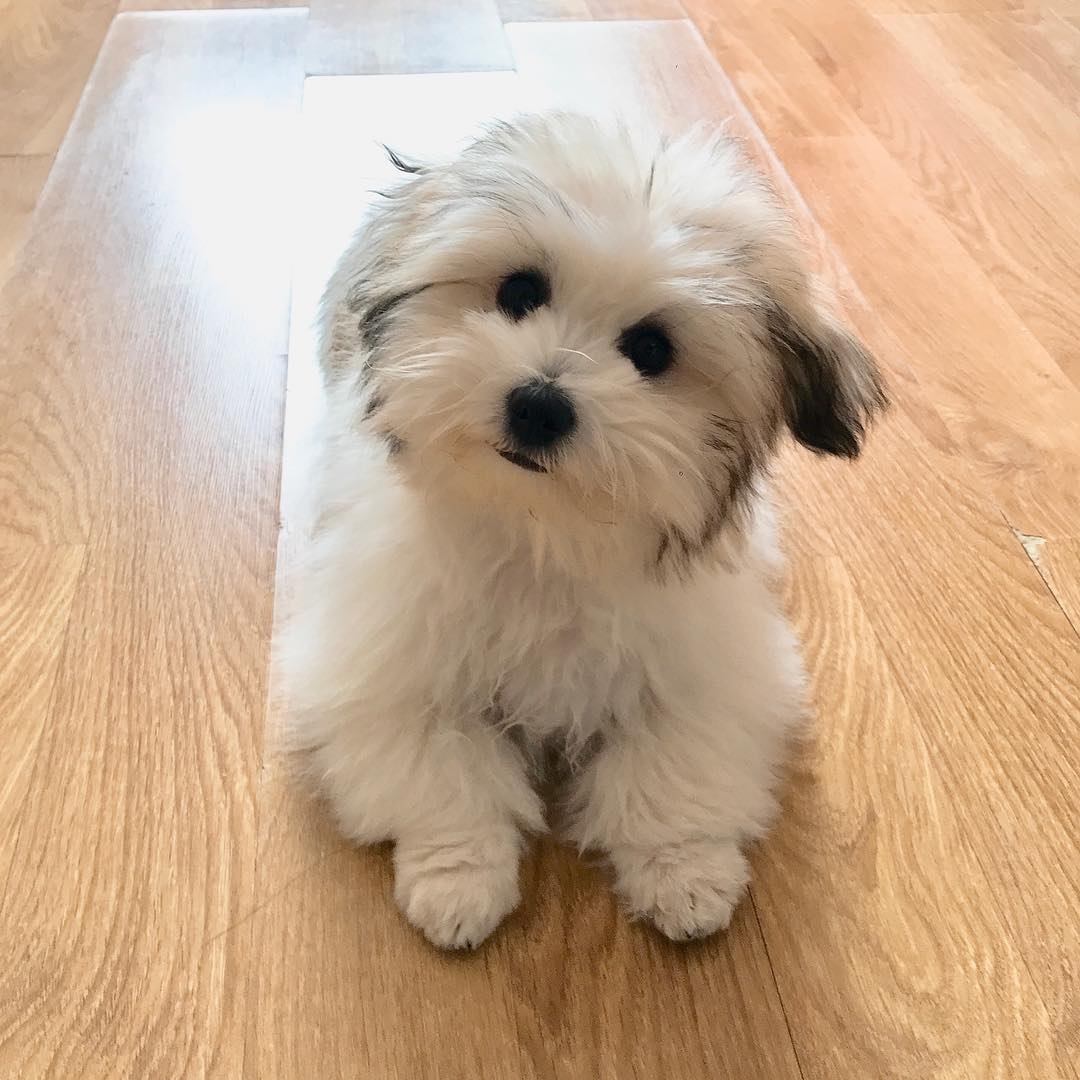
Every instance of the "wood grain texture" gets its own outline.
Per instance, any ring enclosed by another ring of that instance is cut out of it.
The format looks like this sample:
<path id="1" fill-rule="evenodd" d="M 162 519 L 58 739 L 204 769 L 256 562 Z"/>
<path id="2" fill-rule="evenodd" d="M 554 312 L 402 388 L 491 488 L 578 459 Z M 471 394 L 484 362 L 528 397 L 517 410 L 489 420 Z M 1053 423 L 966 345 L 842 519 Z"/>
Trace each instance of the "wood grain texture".
<path id="1" fill-rule="evenodd" d="M 910 14 L 997 14 L 1012 16 L 1027 13 L 1049 13 L 1080 14 L 1080 0 L 859 0 L 860 6 L 877 15 Z"/>
<path id="2" fill-rule="evenodd" d="M 25 763 L 11 774 L 25 791 L 12 810 L 5 797 L 2 840 L 7 871 L 0 952 L 11 960 L 0 971 L 0 1075 L 20 1078 L 241 1076 L 243 991 L 251 958 L 226 931 L 252 907 L 257 831 L 255 796 L 263 725 L 274 562 L 285 320 L 288 300 L 289 131 L 300 102 L 302 15 L 261 13 L 118 17 L 37 212 L 24 259 L 0 299 L 4 339 L 0 433 L 4 549 L 33 552 L 20 570 L 27 617 L 55 620 L 11 660 L 26 669 L 24 715 L 5 706 L 0 723 L 19 723 Z M 77 548 L 33 548 L 33 543 L 81 536 L 86 560 Z M 37 718 L 55 652 L 55 675 L 44 721 Z"/>
<path id="3" fill-rule="evenodd" d="M 1073 1076 L 1080 1051 L 1075 960 L 1080 954 L 1080 874 L 1073 856 L 1080 841 L 1076 799 L 1080 765 L 1071 749 L 1076 716 L 1080 714 L 1080 641 L 1029 562 L 1017 560 L 1017 545 L 968 473 L 941 462 L 935 476 L 935 456 L 900 419 L 880 431 L 871 459 L 879 468 L 851 476 L 852 486 L 843 493 L 863 509 L 845 537 L 845 558 L 866 611 L 902 685 L 955 807 L 971 852 L 991 884 L 983 898 L 996 907 L 1043 1002 L 1058 1075 Z M 1037 1013 L 1028 1002 L 1024 1031 L 1038 1031 Z"/>
<path id="4" fill-rule="evenodd" d="M 0 155 L 54 154 L 63 138 L 116 7 L 116 0 L 11 0 L 0 9 L 0 131 Z"/>
<path id="5" fill-rule="evenodd" d="M 366 0 L 361 5 L 351 0 L 311 0 L 306 43 L 306 66 L 309 74 L 344 75 L 498 70 L 511 67 L 511 62 L 495 0 L 457 0 L 453 4 L 432 0 Z"/>
<path id="6" fill-rule="evenodd" d="M 767 61 L 774 39 L 786 35 L 815 60 L 823 78 L 804 82 L 803 96 L 818 95 L 816 109 L 846 108 L 868 138 L 860 147 L 820 141 L 815 149 L 794 147 L 788 160 L 789 135 L 775 120 L 774 98 L 767 82 L 743 82 L 738 71 L 731 73 L 827 231 L 837 225 L 836 241 L 853 265 L 859 259 L 877 275 L 877 293 L 866 297 L 901 340 L 911 341 L 910 366 L 938 399 L 941 416 L 960 449 L 981 472 L 1017 529 L 1039 535 L 1077 536 L 1077 500 L 1068 496 L 1078 483 L 1076 427 L 1080 406 L 1073 292 L 1077 270 L 1068 253 L 1079 242 L 1070 184 L 1055 180 L 1042 187 L 1016 172 L 1009 160 L 952 110 L 950 103 L 874 20 L 845 0 L 810 0 L 804 5 L 771 8 L 775 19 L 763 27 L 751 2 L 733 4 L 743 15 L 721 20 L 707 3 L 687 0 L 708 41 L 740 37 L 743 47 Z M 841 205 L 834 195 L 852 168 L 869 173 L 866 184 L 853 186 L 855 205 Z M 896 304 L 895 284 L 913 289 L 910 303 Z M 840 228 L 840 221 L 867 210 L 858 228 Z M 811 156 L 822 164 L 820 176 L 810 169 Z M 884 201 L 877 191 L 897 192 Z"/>
<path id="7" fill-rule="evenodd" d="M 977 470 L 1012 525 L 1026 532 L 1049 536 L 1080 535 L 1080 503 L 1070 496 L 1080 486 L 1080 389 L 1072 384 L 999 294 L 988 276 L 875 139 L 803 139 L 782 151 L 785 164 L 846 261 L 867 300 L 906 350 L 906 359 L 935 402 L 965 462 Z M 845 180 L 859 172 L 869 183 L 853 186 Z M 888 201 L 876 196 L 881 189 L 891 192 Z M 913 250 L 921 253 L 916 263 L 908 256 Z"/>
<path id="8" fill-rule="evenodd" d="M 73 599 L 86 556 L 83 547 L 50 548 L 19 545 L 0 549 L 0 837 L 0 883 L 5 883 L 16 840 L 19 819 L 29 787 L 34 758 L 50 711 L 56 675 Z"/>
<path id="9" fill-rule="evenodd" d="M 1056 96 L 1058 102 L 1080 104 L 1080 32 L 1067 18 L 1050 12 L 970 15 L 968 19 L 1004 56 L 1004 63 L 1019 69 L 1042 84 Z"/>
<path id="10" fill-rule="evenodd" d="M 670 948 L 641 927 L 630 926 L 619 912 L 603 875 L 545 843 L 525 867 L 526 903 L 484 952 L 474 959 L 438 956 L 402 921 L 391 900 L 391 876 L 387 851 L 353 851 L 336 836 L 324 810 L 296 787 L 284 763 L 270 758 L 259 792 L 261 827 L 257 911 L 239 929 L 256 953 L 271 958 L 255 979 L 247 1063 L 252 1076 L 286 1075 L 306 1069 L 330 1076 L 347 1067 L 368 1075 L 522 1078 L 588 1075 L 607 1079 L 733 1075 L 767 1078 L 799 1076 L 757 922 L 747 906 L 726 938 L 689 951 Z M 307 456 L 305 434 L 318 410 L 310 321 L 321 285 L 361 213 L 369 190 L 388 176 L 377 142 L 390 136 L 401 149 L 435 158 L 450 150 L 497 106 L 505 114 L 533 101 L 510 74 L 308 80 L 305 98 L 305 217 L 295 285 L 283 486 L 283 514 L 287 530 L 297 525 Z M 369 117 L 364 137 L 343 142 L 338 132 L 358 117 Z M 285 1002 L 289 1011 L 268 1031 L 261 1018 Z M 307 993 L 289 991 L 297 972 L 306 972 Z M 598 971 L 606 992 L 596 993 Z"/>
<path id="11" fill-rule="evenodd" d="M 882 50 L 899 59 L 915 91 L 905 105 L 915 123 L 924 124 L 944 95 L 945 109 L 937 108 L 937 123 L 929 127 L 927 157 L 919 165 L 892 140 L 881 139 L 992 279 L 994 284 L 1075 385 L 1080 386 L 1080 354 L 1069 298 L 1080 285 L 1076 267 L 1063 253 L 1080 243 L 1080 229 L 1073 214 L 1075 178 L 1080 162 L 1080 127 L 1075 106 L 1079 67 L 1071 56 L 1043 48 L 1037 74 L 1014 59 L 1030 54 L 1016 32 L 1019 22 L 962 16 L 898 16 L 879 20 L 899 48 L 891 48 L 884 36 L 877 40 Z M 1048 33 L 1049 40 L 1062 43 L 1069 35 L 1066 22 L 1057 18 Z"/>
<path id="12" fill-rule="evenodd" d="M 260 645 L 249 626 L 267 618 L 267 568 L 222 569 L 222 554 L 193 539 L 190 554 L 138 545 L 93 547 L 75 596 L 47 722 L 42 728 L 15 830 L 5 894 L 4 952 L 19 959 L 0 976 L 0 1075 L 24 1077 L 206 1076 L 216 1059 L 231 1076 L 239 1072 L 242 1050 L 237 1011 L 247 957 L 219 936 L 251 902 L 255 830 L 252 782 L 259 707 L 264 691 L 257 667 L 244 656 Z"/>
<path id="13" fill-rule="evenodd" d="M 631 20 L 680 19 L 685 16 L 678 0 L 497 0 L 500 13 L 505 21 L 580 20 Z"/>
<path id="14" fill-rule="evenodd" d="M 0 157 L 0 288 L 10 271 L 22 248 L 37 199 L 48 175 L 51 164 L 50 155 Z"/>
<path id="15" fill-rule="evenodd" d="M 969 898 L 993 893 L 965 834 L 965 805 L 954 797 L 921 730 L 920 714 L 906 699 L 902 672 L 897 673 L 862 606 L 851 572 L 838 557 L 797 559 L 792 578 L 791 609 L 809 659 L 817 722 L 793 769 L 784 813 L 756 868 L 754 894 L 805 1078 L 1054 1077 L 1058 1074 L 1046 1011 L 1001 912 Z"/>
<path id="16" fill-rule="evenodd" d="M 1071 174 L 1076 165 L 1075 148 L 1080 140 L 1080 115 L 1060 106 L 1060 97 L 1012 59 L 1013 52 L 1019 52 L 1007 38 L 1001 45 L 988 33 L 983 16 L 953 15 L 899 15 L 882 17 L 879 21 L 906 54 L 912 56 L 919 71 L 947 97 L 953 109 L 987 139 L 1004 159 L 1012 161 L 1018 174 L 1036 179 Z"/>
<path id="17" fill-rule="evenodd" d="M 977 479 L 924 440 L 907 418 L 909 394 L 900 386 L 901 399 L 890 423 L 879 430 L 859 470 L 813 470 L 799 461 L 785 489 L 814 509 L 820 530 L 832 529 L 839 558 L 861 609 L 859 632 L 844 636 L 827 625 L 843 593 L 831 598 L 820 583 L 804 600 L 799 593 L 822 575 L 810 572 L 800 534 L 788 532 L 796 554 L 795 596 L 819 706 L 820 752 L 811 756 L 812 778 L 829 790 L 828 767 L 840 768 L 850 814 L 815 806 L 800 810 L 807 778 L 800 774 L 793 789 L 793 814 L 780 822 L 776 860 L 760 870 L 758 889 L 820 890 L 820 878 L 793 867 L 807 846 L 831 833 L 863 846 L 862 885 L 852 881 L 809 918 L 825 922 L 879 896 L 883 905 L 858 933 L 835 923 L 836 947 L 815 960 L 812 942 L 829 938 L 823 926 L 809 936 L 770 923 L 771 906 L 762 908 L 767 940 L 794 1032 L 814 1032 L 813 1045 L 797 1044 L 807 1075 L 815 1075 L 818 1059 L 836 1060 L 842 1045 L 868 1054 L 876 1044 L 891 1049 L 871 1068 L 857 1060 L 829 1075 L 1074 1076 L 1076 1056 L 1073 971 L 1080 946 L 1076 931 L 1078 877 L 1067 853 L 1075 850 L 1075 759 L 1066 749 L 1077 705 L 1077 640 L 992 506 L 979 496 Z M 863 752 L 832 756 L 853 703 L 865 695 L 875 714 Z M 820 1011 L 828 996 L 804 994 L 805 978 L 816 967 L 824 978 L 845 973 L 831 1022 L 848 1033 L 840 1043 L 830 1041 Z M 931 1001 L 951 1000 L 949 1009 L 936 1013 L 920 1006 L 922 979 L 937 980 Z M 891 672 L 870 657 L 852 663 L 872 635 Z M 873 809 L 874 792 L 890 775 L 902 786 Z M 869 975 L 837 960 L 865 947 Z M 816 874 L 835 875 L 846 861 L 835 852 Z M 903 961 L 902 943 L 913 943 L 924 965 Z M 872 926 L 892 925 L 875 956 Z M 885 881 L 895 861 L 906 867 L 903 884 Z M 1046 754 L 1063 761 L 1057 776 L 1045 773 Z M 793 938 L 789 964 L 779 943 L 783 934 Z M 974 1026 L 952 1025 L 948 1016 L 969 1016 Z M 865 689 L 854 679 L 857 670 L 872 681 Z M 853 1008 L 870 1024 L 850 1024 Z M 967 982 L 951 979 L 966 966 Z M 880 977 L 885 964 L 896 982 Z"/>

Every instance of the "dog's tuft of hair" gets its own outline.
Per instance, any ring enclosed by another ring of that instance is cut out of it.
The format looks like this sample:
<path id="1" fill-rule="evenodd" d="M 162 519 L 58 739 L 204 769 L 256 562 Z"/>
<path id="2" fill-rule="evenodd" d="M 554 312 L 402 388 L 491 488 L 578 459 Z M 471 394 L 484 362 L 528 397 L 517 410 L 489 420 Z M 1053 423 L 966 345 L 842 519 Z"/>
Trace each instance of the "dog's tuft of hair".
<path id="1" fill-rule="evenodd" d="M 768 586 L 777 558 L 765 485 L 769 462 L 785 429 L 813 451 L 853 458 L 886 398 L 881 378 L 866 351 L 819 306 L 790 222 L 770 189 L 725 134 L 700 130 L 670 140 L 573 114 L 547 114 L 494 125 L 452 161 L 419 165 L 388 151 L 402 178 L 373 209 L 332 276 L 323 304 L 321 357 L 329 398 L 317 492 L 319 522 L 284 644 L 297 734 L 346 832 L 361 842 L 395 839 L 399 901 L 409 918 L 442 946 L 476 944 L 517 901 L 516 870 L 522 832 L 545 827 L 531 766 L 555 740 L 569 763 L 566 832 L 580 844 L 608 852 L 626 903 L 678 939 L 724 926 L 747 875 L 739 845 L 763 831 L 773 811 L 772 775 L 786 735 L 801 714 L 801 669 L 795 645 Z"/>

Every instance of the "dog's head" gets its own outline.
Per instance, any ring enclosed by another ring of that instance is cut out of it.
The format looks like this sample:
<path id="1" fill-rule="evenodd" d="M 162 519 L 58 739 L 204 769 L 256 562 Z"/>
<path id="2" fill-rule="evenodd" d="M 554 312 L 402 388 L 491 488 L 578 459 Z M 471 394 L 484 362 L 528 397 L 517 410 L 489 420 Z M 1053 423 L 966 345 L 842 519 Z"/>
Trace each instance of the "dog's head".
<path id="1" fill-rule="evenodd" d="M 330 378 L 350 387 L 362 422 L 385 437 L 411 481 L 457 498 L 476 498 L 533 529 L 573 531 L 575 524 L 624 523 L 653 538 L 655 559 L 687 562 L 705 551 L 740 512 L 783 427 L 814 451 L 850 457 L 858 453 L 865 425 L 886 400 L 878 373 L 863 348 L 816 307 L 791 228 L 770 191 L 727 137 L 699 132 L 674 141 L 645 140 L 618 126 L 557 114 L 496 126 L 448 165 L 421 167 L 394 161 L 409 176 L 378 206 L 328 292 L 323 360 Z"/>

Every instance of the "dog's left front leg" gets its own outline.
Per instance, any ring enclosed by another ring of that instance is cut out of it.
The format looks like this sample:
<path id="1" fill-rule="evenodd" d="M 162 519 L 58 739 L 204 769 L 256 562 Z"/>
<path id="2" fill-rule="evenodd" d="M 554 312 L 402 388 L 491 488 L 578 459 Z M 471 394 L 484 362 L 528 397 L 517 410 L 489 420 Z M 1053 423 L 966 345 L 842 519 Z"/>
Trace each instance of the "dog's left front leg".
<path id="1" fill-rule="evenodd" d="M 763 832 L 776 806 L 770 789 L 776 741 L 753 729 L 754 717 L 723 716 L 701 717 L 672 714 L 654 700 L 638 717 L 615 721 L 604 746 L 575 782 L 571 792 L 572 822 L 569 835 L 583 848 L 602 850 L 609 856 L 615 872 L 615 888 L 633 915 L 649 919 L 672 940 L 690 940 L 726 927 L 749 879 L 749 868 L 741 844 Z"/>

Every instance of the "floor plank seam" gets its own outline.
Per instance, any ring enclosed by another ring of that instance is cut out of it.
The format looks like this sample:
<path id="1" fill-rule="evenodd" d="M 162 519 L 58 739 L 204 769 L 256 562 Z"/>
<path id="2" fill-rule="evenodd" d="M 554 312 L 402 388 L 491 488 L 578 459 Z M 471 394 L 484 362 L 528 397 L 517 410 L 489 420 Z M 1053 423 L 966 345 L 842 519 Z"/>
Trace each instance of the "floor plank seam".
<path id="1" fill-rule="evenodd" d="M 321 854 L 296 873 L 269 895 L 256 903 L 245 913 L 228 926 L 204 939 L 200 950 L 204 952 L 214 943 L 248 923 L 254 916 L 274 902 L 312 871 L 317 869 L 332 858 L 339 857 L 346 852 L 334 851 Z"/>
<path id="2" fill-rule="evenodd" d="M 799 1075 L 802 1080 L 806 1080 L 806 1075 L 794 1035 L 792 1026 L 777 977 L 768 942 L 760 916 L 754 887 L 752 883 L 748 888 L 747 897 L 750 903 L 772 979 L 776 995 L 788 1034 Z"/>
<path id="3" fill-rule="evenodd" d="M 825 237 L 829 252 L 837 266 L 843 270 L 851 291 L 842 298 L 845 302 L 857 302 L 864 310 L 873 311 L 872 307 L 860 288 L 854 274 L 842 254 L 829 238 L 828 233 L 806 199 L 794 178 L 765 134 L 764 130 L 732 79 L 709 47 L 694 19 L 684 19 L 707 56 L 713 73 L 722 83 L 741 114 L 740 118 L 762 152 L 777 178 L 785 182 L 786 191 L 776 191 L 782 201 L 793 201 L 800 215 Z"/>

